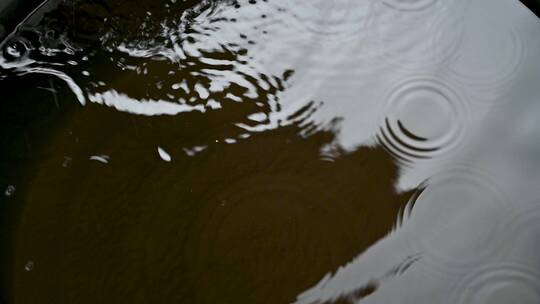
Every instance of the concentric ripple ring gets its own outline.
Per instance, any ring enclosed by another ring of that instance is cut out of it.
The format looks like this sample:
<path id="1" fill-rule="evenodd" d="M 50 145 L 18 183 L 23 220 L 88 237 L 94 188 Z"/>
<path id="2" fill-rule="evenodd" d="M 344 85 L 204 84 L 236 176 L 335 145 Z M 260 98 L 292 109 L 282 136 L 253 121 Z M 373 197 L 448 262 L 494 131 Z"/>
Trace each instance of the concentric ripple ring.
<path id="1" fill-rule="evenodd" d="M 383 146 L 398 159 L 411 162 L 415 160 L 435 157 L 445 153 L 458 145 L 464 134 L 464 130 L 469 119 L 468 105 L 460 95 L 447 85 L 438 80 L 429 78 L 413 78 L 398 84 L 390 93 L 387 99 L 387 110 L 381 120 L 380 131 L 377 137 Z"/>

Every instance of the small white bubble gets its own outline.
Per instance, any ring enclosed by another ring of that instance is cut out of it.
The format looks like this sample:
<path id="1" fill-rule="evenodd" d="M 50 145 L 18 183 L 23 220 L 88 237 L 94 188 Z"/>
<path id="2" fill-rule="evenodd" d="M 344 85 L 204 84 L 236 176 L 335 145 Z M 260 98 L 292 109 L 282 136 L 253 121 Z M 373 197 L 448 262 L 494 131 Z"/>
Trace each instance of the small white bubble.
<path id="1" fill-rule="evenodd" d="M 84 70 L 83 72 L 82 70 L 82 75 L 87 76 L 91 75 L 90 74 L 88 71 Z"/>
<path id="2" fill-rule="evenodd" d="M 67 156 L 64 156 L 64 160 L 62 164 L 63 167 L 66 168 L 72 160 L 72 158 Z"/>
<path id="3" fill-rule="evenodd" d="M 161 159 L 162 159 L 167 162 L 169 162 L 173 159 L 171 157 L 163 148 L 159 147 L 158 147 L 158 153 Z"/>
<path id="4" fill-rule="evenodd" d="M 32 270 L 33 270 L 34 266 L 34 262 L 31 260 L 29 260 L 25 265 L 24 267 L 25 271 L 29 271 L 28 272 Z"/>
<path id="5" fill-rule="evenodd" d="M 4 193 L 5 193 L 5 196 L 9 197 L 13 196 L 13 193 L 14 195 L 16 189 L 13 185 L 9 185 L 6 189 Z"/>

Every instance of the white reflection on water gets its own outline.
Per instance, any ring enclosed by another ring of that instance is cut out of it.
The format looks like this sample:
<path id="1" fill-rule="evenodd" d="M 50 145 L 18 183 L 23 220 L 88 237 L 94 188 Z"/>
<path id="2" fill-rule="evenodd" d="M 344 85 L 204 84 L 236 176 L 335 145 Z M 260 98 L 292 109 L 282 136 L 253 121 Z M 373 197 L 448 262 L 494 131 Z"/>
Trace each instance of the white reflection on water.
<path id="1" fill-rule="evenodd" d="M 540 110 L 540 91 L 536 83 L 540 76 L 540 65 L 535 55 L 540 53 L 540 21 L 518 2 L 498 1 L 470 1 L 465 18 L 464 36 L 454 59 L 443 64 L 432 66 L 422 72 L 427 78 L 436 79 L 468 99 L 466 105 L 470 112 L 470 122 L 458 116 L 453 126 L 465 129 L 459 139 L 460 147 L 429 159 L 403 165 L 398 189 L 408 189 L 414 187 L 427 178 L 426 189 L 419 195 L 410 215 L 398 229 L 312 288 L 298 297 L 298 303 L 318 303 L 346 297 L 373 280 L 379 280 L 387 270 L 381 265 L 394 265 L 414 254 L 420 254 L 420 258 L 404 272 L 393 278 L 381 282 L 376 292 L 357 302 L 366 303 L 507 303 L 514 301 L 521 303 L 538 303 L 540 299 L 540 265 L 537 254 L 540 229 L 533 219 L 538 219 L 540 203 L 540 159 L 538 155 L 540 144 L 540 128 L 535 118 Z M 435 119 L 429 116 L 441 113 L 435 109 L 432 113 L 424 110 L 408 111 L 415 117 L 406 119 L 419 130 L 416 134 L 434 130 L 456 116 L 445 114 Z M 344 119 L 343 130 L 356 130 L 360 125 L 356 124 L 358 110 L 343 114 Z M 339 139 L 342 145 L 349 147 L 364 143 L 357 135 L 352 133 Z M 386 84 L 378 79 L 379 87 L 393 87 Z M 399 75 L 401 71 L 391 70 L 392 75 Z M 393 145 L 390 150 L 404 151 Z M 402 39 L 416 39 L 413 34 Z M 410 74 L 403 73 L 402 78 L 408 79 Z M 420 100 L 412 98 L 409 105 Z M 355 103 L 345 101 L 349 108 Z M 326 104 L 319 113 L 332 105 Z"/>
<path id="2" fill-rule="evenodd" d="M 205 108 L 201 105 L 197 105 L 193 106 L 184 104 L 180 104 L 162 100 L 138 100 L 121 93 L 119 93 L 114 90 L 110 90 L 103 93 L 96 93 L 89 96 L 90 101 L 100 104 L 103 104 L 121 111 L 141 115 L 151 116 L 158 115 L 176 115 L 180 113 L 196 111 L 204 112 Z"/>
<path id="3" fill-rule="evenodd" d="M 382 144 L 404 161 L 397 189 L 402 190 L 414 188 L 427 179 L 426 188 L 419 196 L 410 215 L 395 231 L 312 288 L 299 296 L 298 303 L 321 303 L 349 295 L 375 281 L 381 281 L 377 291 L 359 303 L 506 303 L 510 298 L 525 303 L 537 303 L 540 299 L 538 259 L 532 258 L 540 232 L 537 225 L 523 225 L 538 217 L 540 189 L 539 139 L 540 130 L 534 117 L 540 110 L 540 92 L 534 80 L 540 79 L 540 66 L 535 56 L 540 53 L 540 21 L 518 2 L 477 0 L 473 1 L 432 1 L 433 5 L 423 1 L 422 9 L 391 11 L 394 7 L 374 1 L 355 4 L 351 14 L 358 12 L 366 18 L 356 32 L 347 32 L 348 41 L 324 39 L 324 33 L 313 31 L 308 25 L 284 29 L 280 23 L 295 19 L 267 12 L 274 20 L 261 25 L 271 38 L 257 40 L 254 46 L 246 45 L 259 69 L 275 74 L 286 68 L 295 70 L 291 87 L 279 96 L 284 111 L 268 113 L 270 123 L 282 119 L 311 100 L 323 100 L 323 105 L 308 118 L 323 126 L 337 116 L 342 118 L 336 145 L 349 150 L 365 145 Z M 236 32 L 249 32 L 250 19 L 245 24 L 239 22 L 218 32 L 217 37 L 227 40 Z M 399 265 L 416 254 L 418 259 L 396 277 L 388 279 L 389 265 Z M 245 17 L 273 7 L 261 5 L 230 13 Z M 401 133 L 381 124 L 388 119 L 401 127 Z M 509 227 L 521 227 L 529 236 L 517 239 L 518 230 L 509 231 Z M 285 12 L 295 11 L 295 4 L 284 4 Z M 377 141 L 380 131 L 394 134 Z M 263 129 L 280 126 L 271 123 Z M 517 215 L 530 210 L 527 217 Z M 413 140 L 403 135 L 414 133 Z"/>

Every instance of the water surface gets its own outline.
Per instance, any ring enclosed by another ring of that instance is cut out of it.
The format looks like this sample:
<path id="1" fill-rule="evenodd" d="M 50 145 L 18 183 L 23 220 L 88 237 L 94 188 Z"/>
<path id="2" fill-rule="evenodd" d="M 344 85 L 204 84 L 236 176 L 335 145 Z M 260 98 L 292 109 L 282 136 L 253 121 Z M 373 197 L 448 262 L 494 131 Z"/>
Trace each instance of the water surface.
<path id="1" fill-rule="evenodd" d="M 7 303 L 506 303 L 536 303 L 540 302 L 539 220 L 540 144 L 538 123 L 540 64 L 535 56 L 540 50 L 540 20 L 519 1 L 488 0 L 178 1 L 72 1 L 46 1 L 1 43 L 0 161 L 2 266 L 2 300 Z"/>

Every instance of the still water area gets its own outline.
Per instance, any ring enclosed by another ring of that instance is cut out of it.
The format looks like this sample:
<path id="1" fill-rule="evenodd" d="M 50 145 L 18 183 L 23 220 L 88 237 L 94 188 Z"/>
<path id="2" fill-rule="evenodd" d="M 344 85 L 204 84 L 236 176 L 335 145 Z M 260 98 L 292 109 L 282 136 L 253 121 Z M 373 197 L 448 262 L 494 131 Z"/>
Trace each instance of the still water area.
<path id="1" fill-rule="evenodd" d="M 224 0 L 220 1 L 142 0 L 48 0 L 16 25 L 1 27 L 0 88 L 0 303 L 193 303 L 328 304 L 332 303 L 475 304 L 540 304 L 540 85 L 540 19 L 518 0 Z"/>

